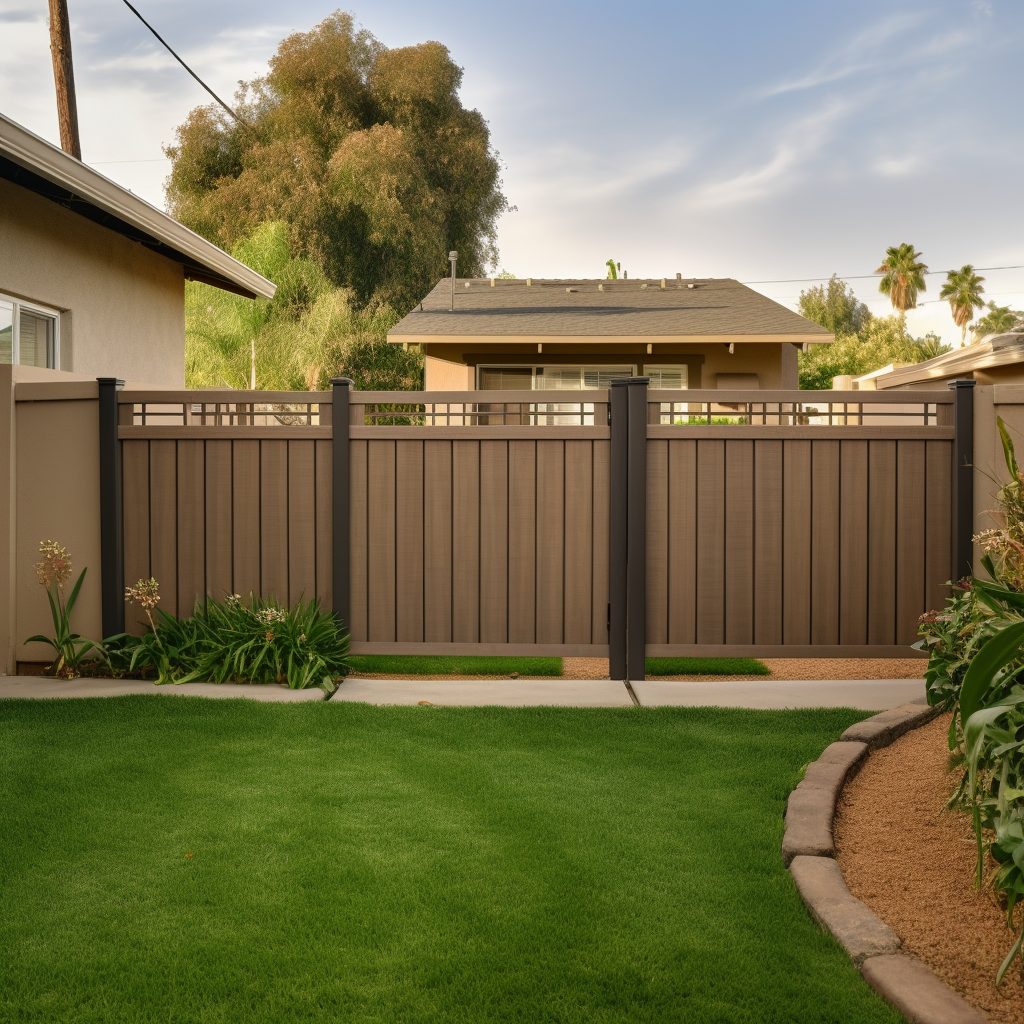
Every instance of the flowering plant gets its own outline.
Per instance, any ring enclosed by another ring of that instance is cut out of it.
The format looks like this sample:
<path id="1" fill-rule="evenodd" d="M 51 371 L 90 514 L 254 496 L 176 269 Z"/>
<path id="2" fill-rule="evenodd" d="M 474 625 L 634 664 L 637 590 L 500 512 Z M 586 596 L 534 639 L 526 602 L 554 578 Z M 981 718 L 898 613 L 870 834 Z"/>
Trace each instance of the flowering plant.
<path id="1" fill-rule="evenodd" d="M 51 665 L 51 673 L 60 678 L 74 678 L 79 675 L 83 658 L 91 650 L 102 650 L 101 645 L 72 632 L 70 625 L 71 614 L 80 592 L 87 570 L 83 569 L 69 595 L 65 598 L 65 588 L 71 576 L 72 561 L 66 548 L 51 539 L 40 543 L 39 552 L 42 557 L 35 567 L 37 579 L 46 592 L 50 607 L 55 633 L 54 637 L 37 634 L 28 638 L 24 643 L 41 642 L 53 647 L 57 655 Z"/>

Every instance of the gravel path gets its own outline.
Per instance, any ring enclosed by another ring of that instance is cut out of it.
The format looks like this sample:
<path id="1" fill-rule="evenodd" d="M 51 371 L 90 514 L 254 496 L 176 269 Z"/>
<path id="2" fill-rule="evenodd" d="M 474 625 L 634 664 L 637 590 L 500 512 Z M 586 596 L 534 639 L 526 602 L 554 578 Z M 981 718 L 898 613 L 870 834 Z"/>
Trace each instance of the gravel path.
<path id="1" fill-rule="evenodd" d="M 1019 968 L 1011 967 L 998 993 L 994 985 L 995 975 L 1013 940 L 990 890 L 975 891 L 973 881 L 976 860 L 974 839 L 967 816 L 944 808 L 956 778 L 948 771 L 947 714 L 871 754 L 862 769 L 844 790 L 835 824 L 836 854 L 849 888 L 898 933 L 905 951 L 919 958 L 973 1004 L 989 1014 L 993 1024 L 1024 1024 L 1024 985 Z"/>

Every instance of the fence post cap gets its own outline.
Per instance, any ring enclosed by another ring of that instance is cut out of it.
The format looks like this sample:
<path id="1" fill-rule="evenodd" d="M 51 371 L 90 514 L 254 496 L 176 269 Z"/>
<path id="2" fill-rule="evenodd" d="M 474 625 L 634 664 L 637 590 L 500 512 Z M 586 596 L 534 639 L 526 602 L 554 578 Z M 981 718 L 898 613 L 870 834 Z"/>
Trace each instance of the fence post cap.
<path id="1" fill-rule="evenodd" d="M 330 384 L 331 382 L 332 387 L 345 386 L 355 389 L 355 381 L 346 377 L 339 377 L 337 378 L 331 378 Z"/>
<path id="2" fill-rule="evenodd" d="M 970 379 L 956 379 L 958 380 L 947 381 L 947 387 L 951 389 L 960 388 L 972 388 L 976 386 L 977 381 Z"/>
<path id="3" fill-rule="evenodd" d="M 630 385 L 643 386 L 648 386 L 651 380 L 650 376 L 635 376 L 627 379 L 626 383 Z"/>
<path id="4" fill-rule="evenodd" d="M 96 379 L 99 385 L 104 386 L 113 386 L 119 389 L 125 387 L 125 381 L 121 379 L 112 377 L 98 377 Z"/>

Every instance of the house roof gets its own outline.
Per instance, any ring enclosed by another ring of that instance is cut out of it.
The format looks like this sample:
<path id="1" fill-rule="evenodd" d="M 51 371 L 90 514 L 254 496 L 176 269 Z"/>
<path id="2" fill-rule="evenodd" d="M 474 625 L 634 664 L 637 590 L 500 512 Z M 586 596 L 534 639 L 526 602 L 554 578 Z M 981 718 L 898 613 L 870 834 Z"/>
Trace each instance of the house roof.
<path id="1" fill-rule="evenodd" d="M 919 363 L 897 368 L 876 378 L 876 387 L 880 389 L 898 388 L 903 386 L 948 380 L 978 371 L 1016 364 L 1024 363 L 1024 333 L 1010 333 L 990 335 L 976 342 Z"/>
<path id="2" fill-rule="evenodd" d="M 67 208 L 182 265 L 186 279 L 201 281 L 247 297 L 272 297 L 276 289 L 274 284 L 166 214 L 73 157 L 0 114 L 0 176 Z"/>
<path id="3" fill-rule="evenodd" d="M 670 337 L 684 341 L 831 342 L 834 336 L 825 329 L 733 279 L 664 279 L 630 279 L 613 281 L 590 279 L 456 279 L 454 311 L 451 309 L 451 278 L 445 278 L 388 334 L 391 341 L 460 342 L 468 339 L 529 341 L 546 338 L 617 341 L 626 338 Z"/>

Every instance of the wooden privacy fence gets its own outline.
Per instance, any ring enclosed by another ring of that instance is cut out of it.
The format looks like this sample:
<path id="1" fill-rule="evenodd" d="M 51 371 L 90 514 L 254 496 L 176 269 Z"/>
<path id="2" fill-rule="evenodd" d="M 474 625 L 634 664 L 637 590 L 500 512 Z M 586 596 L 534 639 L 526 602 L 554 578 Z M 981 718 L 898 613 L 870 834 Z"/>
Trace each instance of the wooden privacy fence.
<path id="1" fill-rule="evenodd" d="M 348 625 L 355 653 L 485 653 L 612 656 L 613 675 L 642 679 L 644 655 L 890 655 L 905 653 L 921 611 L 941 604 L 946 580 L 963 572 L 969 555 L 970 496 L 953 464 L 970 465 L 970 390 L 888 393 L 785 392 L 649 391 L 642 377 L 600 392 L 379 393 L 351 391 L 345 381 L 322 393 L 120 391 L 115 380 L 100 381 L 105 633 L 116 632 L 126 620 L 122 585 L 152 575 L 160 581 L 166 609 L 184 616 L 206 595 L 272 595 L 286 605 L 316 596 Z"/>

